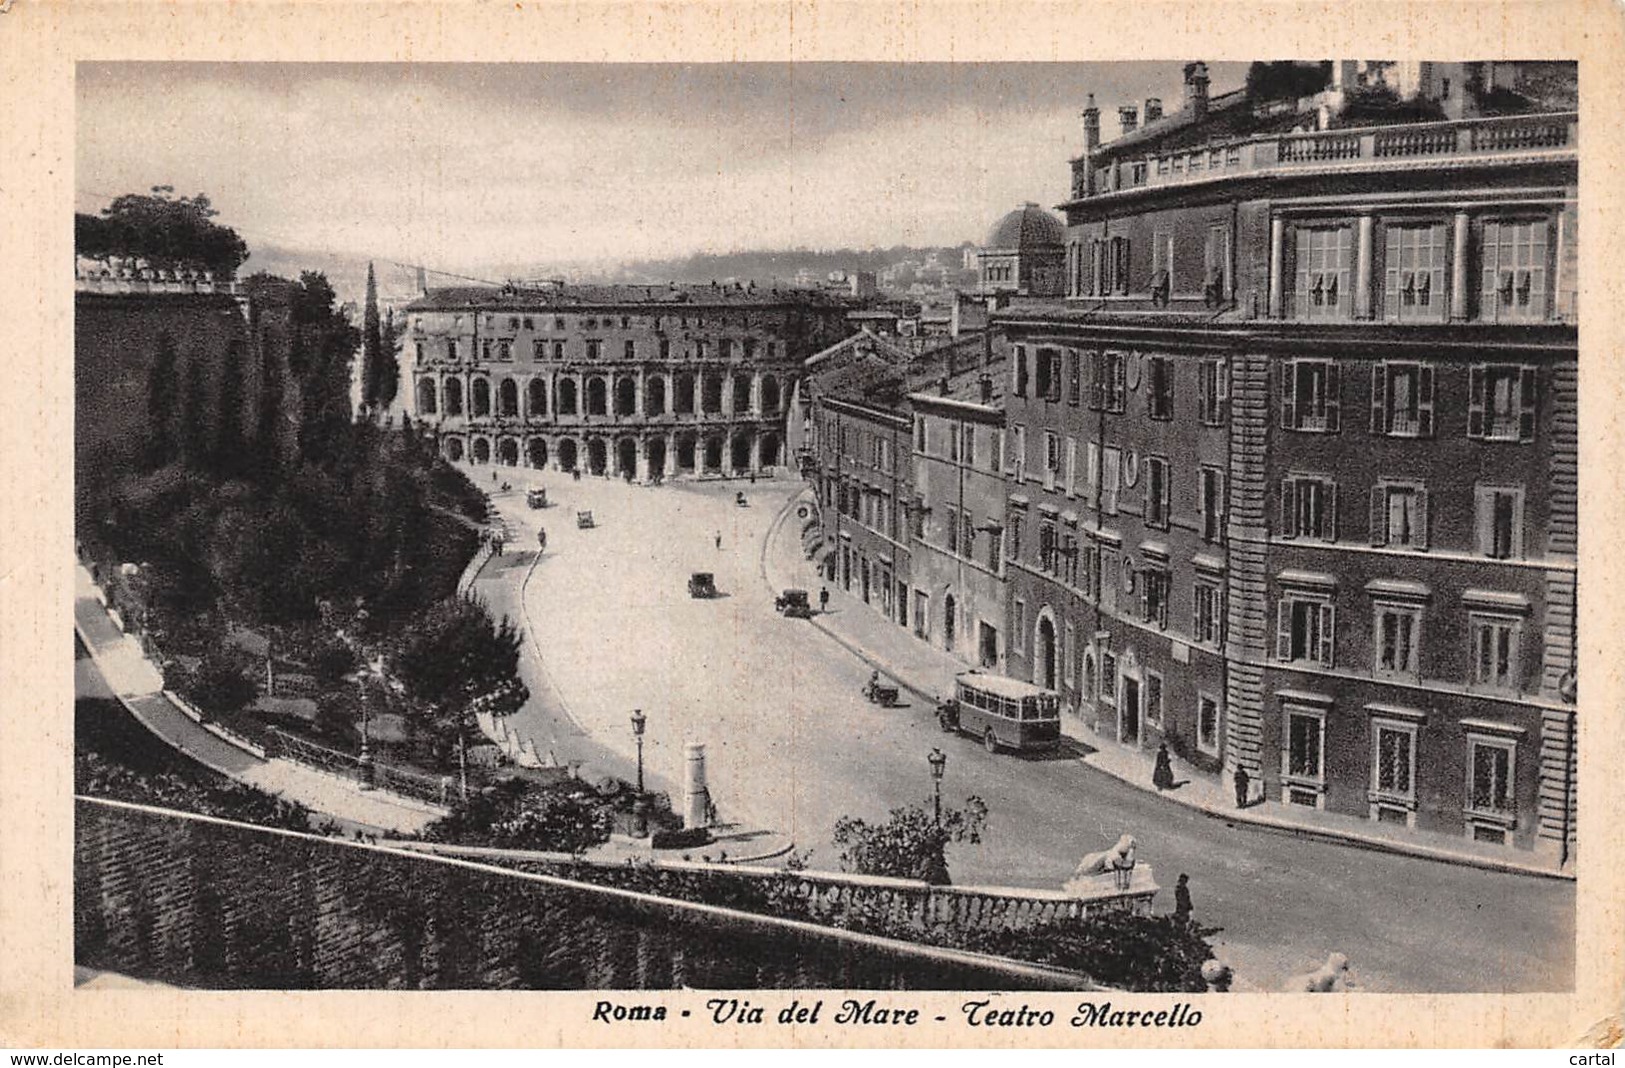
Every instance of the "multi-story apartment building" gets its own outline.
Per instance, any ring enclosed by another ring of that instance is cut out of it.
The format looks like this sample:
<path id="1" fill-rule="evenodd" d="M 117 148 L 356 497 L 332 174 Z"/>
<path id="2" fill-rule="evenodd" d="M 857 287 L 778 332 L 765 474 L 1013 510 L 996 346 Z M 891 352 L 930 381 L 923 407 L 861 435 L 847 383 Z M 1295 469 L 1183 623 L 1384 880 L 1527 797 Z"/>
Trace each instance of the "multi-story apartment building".
<path id="1" fill-rule="evenodd" d="M 435 428 L 447 458 L 602 474 L 631 479 L 767 471 L 784 463 L 784 414 L 803 360 L 841 335 L 848 302 L 825 293 L 718 286 L 558 286 L 434 289 L 407 306 L 404 343 L 410 368 L 412 419 Z"/>
<path id="2" fill-rule="evenodd" d="M 1188 66 L 1184 107 L 1102 145 L 1092 100 L 1067 202 L 1066 298 L 1012 301 L 994 316 L 995 347 L 1009 356 L 1006 448 L 1010 672 L 1057 688 L 1079 724 L 1121 745 L 1168 745 L 1208 773 L 1230 779 L 1240 767 L 1268 800 L 1567 855 L 1574 833 L 1576 507 L 1576 114 L 1546 109 L 1492 118 L 1455 99 L 1444 121 L 1414 121 L 1438 102 L 1419 89 L 1385 123 L 1379 109 L 1347 84 L 1289 107 L 1265 106 L 1240 91 L 1209 99 L 1205 67 Z M 1467 64 L 1455 91 L 1505 103 L 1519 83 L 1503 63 L 1487 78 Z M 1357 126 L 1340 117 L 1359 102 Z"/>

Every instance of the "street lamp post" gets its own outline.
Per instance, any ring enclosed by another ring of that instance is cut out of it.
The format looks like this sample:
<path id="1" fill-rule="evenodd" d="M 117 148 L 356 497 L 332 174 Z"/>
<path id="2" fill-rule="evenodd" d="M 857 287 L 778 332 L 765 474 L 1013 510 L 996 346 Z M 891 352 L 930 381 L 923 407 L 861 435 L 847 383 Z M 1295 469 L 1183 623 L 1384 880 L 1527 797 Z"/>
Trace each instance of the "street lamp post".
<path id="1" fill-rule="evenodd" d="M 946 756 L 939 748 L 933 748 L 928 758 L 934 785 L 934 817 L 936 826 L 941 827 L 941 786 L 947 760 Z"/>
<path id="2" fill-rule="evenodd" d="M 631 721 L 637 749 L 637 795 L 634 801 L 634 811 L 637 822 L 637 834 L 639 838 L 647 836 L 648 832 L 644 774 L 643 752 L 644 740 L 647 718 L 639 708 L 632 712 Z"/>

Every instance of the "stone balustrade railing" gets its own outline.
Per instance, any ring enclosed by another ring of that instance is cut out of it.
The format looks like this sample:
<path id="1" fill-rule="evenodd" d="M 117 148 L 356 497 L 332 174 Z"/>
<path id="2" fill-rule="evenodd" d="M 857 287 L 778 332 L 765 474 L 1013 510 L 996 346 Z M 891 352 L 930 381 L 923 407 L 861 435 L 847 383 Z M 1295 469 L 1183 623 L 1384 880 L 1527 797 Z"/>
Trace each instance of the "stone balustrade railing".
<path id="1" fill-rule="evenodd" d="M 1151 866 L 1140 864 L 1124 876 L 1109 874 L 1092 879 L 1095 888 L 1080 893 L 1046 889 L 985 886 L 932 886 L 924 881 L 843 873 L 769 868 L 715 862 L 659 859 L 636 864 L 576 857 L 564 854 L 413 842 L 400 844 L 409 848 L 537 872 L 570 873 L 589 880 L 602 877 L 614 884 L 617 873 L 635 873 L 638 885 L 656 893 L 679 897 L 695 892 L 718 899 L 755 898 L 781 909 L 789 907 L 818 922 L 838 922 L 853 916 L 921 929 L 941 924 L 963 930 L 1020 929 L 1068 919 L 1081 919 L 1112 912 L 1149 913 L 1158 888 Z"/>

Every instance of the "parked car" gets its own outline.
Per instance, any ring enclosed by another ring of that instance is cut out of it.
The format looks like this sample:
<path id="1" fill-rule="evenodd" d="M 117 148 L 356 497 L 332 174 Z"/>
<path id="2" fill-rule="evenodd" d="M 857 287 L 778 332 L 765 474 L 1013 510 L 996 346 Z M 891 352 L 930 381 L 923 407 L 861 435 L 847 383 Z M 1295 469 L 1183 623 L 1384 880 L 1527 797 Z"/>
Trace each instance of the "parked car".
<path id="1" fill-rule="evenodd" d="M 696 572 L 690 575 L 688 583 L 688 591 L 691 598 L 702 599 L 715 598 L 718 594 L 713 573 Z"/>
<path id="2" fill-rule="evenodd" d="M 526 496 L 527 506 L 533 509 L 539 509 L 548 507 L 548 496 L 545 488 L 535 488 L 527 491 Z"/>
<path id="3" fill-rule="evenodd" d="M 808 591 L 801 589 L 786 589 L 776 598 L 775 608 L 787 618 L 799 618 L 806 619 L 811 618 L 812 614 Z"/>
<path id="4" fill-rule="evenodd" d="M 593 512 L 590 510 L 581 510 L 577 512 L 576 519 L 578 528 L 585 529 L 596 527 Z"/>

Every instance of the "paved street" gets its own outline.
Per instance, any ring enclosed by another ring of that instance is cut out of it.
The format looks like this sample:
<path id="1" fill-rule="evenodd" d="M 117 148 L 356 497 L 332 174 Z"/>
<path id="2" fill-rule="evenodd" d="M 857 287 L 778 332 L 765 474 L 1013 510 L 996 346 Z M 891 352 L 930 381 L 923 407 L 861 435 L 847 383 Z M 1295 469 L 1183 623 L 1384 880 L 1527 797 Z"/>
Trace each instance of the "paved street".
<path id="1" fill-rule="evenodd" d="M 732 482 L 652 488 L 503 468 L 516 491 L 496 499 L 516 531 L 514 550 L 488 566 L 476 588 L 497 610 L 522 619 L 541 659 L 527 652 L 523 667 L 535 697 L 510 723 L 545 753 L 630 777 L 635 752 L 628 717 L 637 706 L 649 716 L 646 757 L 652 788 L 675 788 L 685 740 L 707 743 L 713 791 L 722 816 L 789 833 L 819 868 L 836 866 L 831 827 L 842 814 L 881 819 L 892 806 L 930 798 L 927 752 L 940 745 L 949 757 L 944 793 L 949 803 L 977 793 L 991 808 L 988 841 L 956 850 L 950 865 L 961 883 L 1058 886 L 1083 854 L 1132 832 L 1170 897 L 1176 874 L 1189 872 L 1198 919 L 1225 928 L 1217 940 L 1244 980 L 1266 990 L 1339 950 L 1351 957 L 1362 989 L 1446 991 L 1555 990 L 1570 986 L 1574 960 L 1574 884 L 1376 853 L 1226 824 L 1114 779 L 1067 754 L 1040 759 L 988 755 L 970 738 L 944 738 L 926 707 L 875 709 L 858 696 L 869 667 L 816 627 L 776 616 L 762 566 L 769 551 L 776 572 L 802 574 L 797 522 L 767 543 L 778 509 L 801 485 Z M 689 600 L 685 580 L 696 570 L 714 571 L 723 599 Z M 520 489 L 546 484 L 556 507 L 528 511 Z M 548 529 L 548 552 L 537 562 L 532 551 L 538 522 Z M 578 531 L 576 509 L 592 508 L 599 526 Z M 868 611 L 837 594 L 831 611 Z M 751 507 L 734 506 L 734 491 L 745 490 Z M 472 472 L 488 485 L 489 468 Z"/>

